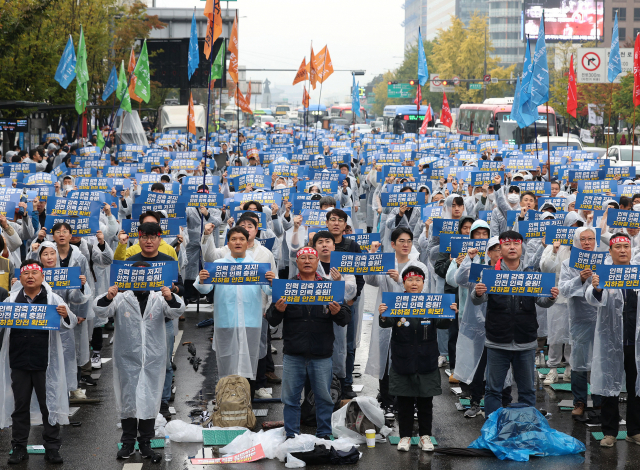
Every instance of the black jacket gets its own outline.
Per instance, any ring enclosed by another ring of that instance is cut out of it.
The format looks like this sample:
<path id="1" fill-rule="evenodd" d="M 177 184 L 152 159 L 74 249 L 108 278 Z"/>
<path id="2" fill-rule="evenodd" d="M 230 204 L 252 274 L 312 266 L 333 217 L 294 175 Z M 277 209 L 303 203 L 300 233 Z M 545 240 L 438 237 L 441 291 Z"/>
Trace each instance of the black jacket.
<path id="1" fill-rule="evenodd" d="M 335 251 L 340 252 L 348 252 L 361 253 L 362 251 L 360 246 L 354 239 L 343 236 L 342 241 L 335 245 Z M 356 296 L 353 300 L 355 301 L 360 295 L 365 283 L 363 275 L 355 275 L 357 290 Z"/>
<path id="2" fill-rule="evenodd" d="M 277 311 L 273 302 L 266 313 L 266 318 L 270 325 L 275 327 L 283 321 L 283 339 L 284 343 L 283 354 L 301 356 L 312 359 L 322 359 L 331 357 L 333 353 L 334 334 L 333 327 L 334 322 L 339 326 L 344 326 L 348 324 L 351 318 L 351 311 L 349 307 L 341 304 L 341 310 L 335 315 L 331 315 L 327 306 L 321 305 L 288 304 L 284 312 Z"/>
<path id="3" fill-rule="evenodd" d="M 514 341 L 518 344 L 525 344 L 535 341 L 537 337 L 538 324 L 535 297 L 526 296 L 508 295 L 488 294 L 485 329 L 487 340 L 497 343 L 508 344 Z"/>
<path id="4" fill-rule="evenodd" d="M 398 326 L 400 318 L 391 318 L 379 316 L 379 324 L 381 328 L 393 327 L 390 345 L 391 353 L 391 364 L 394 370 L 400 375 L 425 374 L 432 372 L 438 368 L 438 359 L 439 353 L 436 329 L 448 329 L 451 323 L 450 319 L 435 319 L 407 318 L 410 326 L 406 327 L 402 324 Z M 429 322 L 423 326 L 423 322 Z"/>

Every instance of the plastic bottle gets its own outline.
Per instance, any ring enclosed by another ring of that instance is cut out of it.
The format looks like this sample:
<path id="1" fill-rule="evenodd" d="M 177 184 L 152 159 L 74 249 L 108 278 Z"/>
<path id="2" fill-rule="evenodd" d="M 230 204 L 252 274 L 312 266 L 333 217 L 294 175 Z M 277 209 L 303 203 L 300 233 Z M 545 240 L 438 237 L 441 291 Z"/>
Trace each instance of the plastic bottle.
<path id="1" fill-rule="evenodd" d="M 171 442 L 169 436 L 165 436 L 164 456 L 164 460 L 168 462 L 172 461 Z"/>

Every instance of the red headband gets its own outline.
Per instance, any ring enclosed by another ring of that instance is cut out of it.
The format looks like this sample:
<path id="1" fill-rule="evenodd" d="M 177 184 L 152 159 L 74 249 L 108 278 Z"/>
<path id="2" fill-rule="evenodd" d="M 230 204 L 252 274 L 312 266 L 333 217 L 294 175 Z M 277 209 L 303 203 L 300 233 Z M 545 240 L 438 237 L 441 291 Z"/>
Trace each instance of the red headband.
<path id="1" fill-rule="evenodd" d="M 610 239 L 610 247 L 614 245 L 612 244 L 619 243 L 630 243 L 630 239 L 626 237 L 622 236 L 620 236 Z"/>
<path id="2" fill-rule="evenodd" d="M 296 259 L 297 257 L 298 259 L 301 255 L 306 254 L 311 254 L 317 257 L 318 257 L 318 253 L 314 248 L 308 247 L 307 247 L 300 249 L 297 253 Z"/>
<path id="3" fill-rule="evenodd" d="M 500 239 L 499 241 L 501 245 L 505 243 L 512 242 L 514 242 L 522 244 L 522 240 L 518 239 L 506 238 L 504 239 Z"/>
<path id="4" fill-rule="evenodd" d="M 42 267 L 37 264 L 30 264 L 22 267 L 20 271 L 21 273 L 25 271 L 37 270 L 38 271 L 43 272 L 43 271 Z"/>
<path id="5" fill-rule="evenodd" d="M 403 283 L 407 278 L 412 277 L 419 277 L 423 280 L 424 280 L 424 276 L 416 272 L 412 271 L 410 271 L 403 276 Z"/>

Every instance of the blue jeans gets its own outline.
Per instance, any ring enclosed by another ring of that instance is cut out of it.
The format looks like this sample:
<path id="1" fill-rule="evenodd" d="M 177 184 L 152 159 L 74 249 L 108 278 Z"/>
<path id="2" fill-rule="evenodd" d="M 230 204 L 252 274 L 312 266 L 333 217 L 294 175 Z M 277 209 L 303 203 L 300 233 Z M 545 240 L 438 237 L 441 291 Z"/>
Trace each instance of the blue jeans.
<path id="1" fill-rule="evenodd" d="M 574 406 L 579 402 L 583 403 L 586 407 L 587 401 L 587 381 L 588 371 L 572 371 L 571 376 L 571 390 L 574 398 L 573 402 Z M 592 395 L 593 406 L 601 406 L 602 396 L 593 394 Z"/>
<path id="2" fill-rule="evenodd" d="M 165 380 L 163 388 L 162 399 L 163 402 L 169 402 L 171 395 L 171 390 L 173 375 L 173 369 L 171 363 L 175 336 L 174 333 L 174 325 L 172 320 L 168 322 L 165 322 L 167 355 L 166 364 Z"/>
<path id="3" fill-rule="evenodd" d="M 486 417 L 501 407 L 502 403 L 502 393 L 506 376 L 511 365 L 513 366 L 513 374 L 518 390 L 518 402 L 526 404 L 530 406 L 535 406 L 535 349 L 519 351 L 506 350 L 491 348 L 487 348 L 486 386 L 485 395 L 485 413 Z"/>
<path id="4" fill-rule="evenodd" d="M 330 393 L 332 378 L 332 361 L 331 357 L 324 359 L 308 359 L 302 356 L 285 355 L 283 357 L 283 371 L 281 397 L 284 407 L 284 425 L 287 438 L 300 433 L 300 401 L 303 388 L 308 377 L 315 399 L 317 428 L 316 437 L 323 437 L 331 434 L 331 417 L 334 406 Z"/>
<path id="5" fill-rule="evenodd" d="M 448 347 L 449 333 L 448 329 L 437 329 L 437 338 L 439 353 L 440 356 L 446 357 L 448 354 Z"/>
<path id="6" fill-rule="evenodd" d="M 355 360 L 355 354 L 356 350 L 355 343 L 355 339 L 357 327 L 357 321 L 356 317 L 359 304 L 362 300 L 362 294 L 351 307 L 352 315 L 349 323 L 347 326 L 347 340 L 346 347 L 347 351 L 346 358 L 346 371 L 344 383 L 349 386 L 353 384 L 353 372 Z"/>

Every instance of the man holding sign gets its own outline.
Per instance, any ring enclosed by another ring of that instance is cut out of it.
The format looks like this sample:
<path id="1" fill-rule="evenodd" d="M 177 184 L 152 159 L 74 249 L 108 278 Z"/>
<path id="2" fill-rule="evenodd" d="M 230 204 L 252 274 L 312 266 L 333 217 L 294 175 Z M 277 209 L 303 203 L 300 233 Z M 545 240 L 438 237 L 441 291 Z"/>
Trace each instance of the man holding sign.
<path id="1" fill-rule="evenodd" d="M 611 236 L 609 252 L 614 266 L 598 265 L 597 274 L 592 275 L 591 285 L 586 289 L 585 296 L 587 302 L 598 309 L 595 330 L 595 336 L 598 340 L 594 342 L 591 381 L 591 392 L 602 396 L 602 410 L 601 414 L 603 438 L 599 444 L 604 447 L 614 447 L 619 429 L 619 398 L 622 388 L 622 380 L 626 373 L 627 399 L 627 441 L 640 443 L 640 411 L 636 388 L 637 371 L 636 358 L 636 330 L 638 297 L 636 287 L 610 288 L 603 277 L 617 266 L 629 265 L 632 251 L 630 238 L 626 234 L 616 233 Z"/>
<path id="2" fill-rule="evenodd" d="M 535 389 L 534 385 L 535 361 L 535 353 L 537 345 L 537 331 L 538 327 L 536 305 L 546 309 L 554 304 L 559 291 L 557 287 L 552 287 L 550 291 L 551 297 L 541 297 L 497 294 L 488 294 L 487 285 L 480 281 L 468 295 L 474 306 L 487 302 L 486 323 L 485 322 L 487 355 L 485 406 L 486 417 L 501 407 L 504 382 L 511 365 L 518 388 L 519 401 L 535 407 Z M 525 271 L 521 258 L 523 237 L 516 231 L 505 231 L 499 237 L 502 259 L 496 264 L 495 271 Z"/>
<path id="3" fill-rule="evenodd" d="M 3 319 L 7 315 L 12 319 L 4 321 L 3 327 L 10 327 L 6 331 L 0 355 L 2 369 L 0 373 L 0 389 L 3 393 L 3 405 L 0 417 L 0 428 L 12 427 L 12 451 L 8 464 L 16 464 L 28 459 L 27 444 L 30 431 L 30 407 L 33 390 L 37 398 L 44 428 L 42 433 L 45 450 L 45 460 L 52 463 L 61 464 L 63 460 L 59 453 L 60 441 L 60 424 L 68 424 L 69 411 L 66 380 L 62 343 L 59 328 L 72 329 L 77 323 L 76 317 L 60 297 L 54 293 L 44 281 L 43 266 L 38 260 L 25 260 L 20 266 L 20 281 L 23 287 L 13 292 L 5 302 L 20 304 L 54 305 L 60 317 L 58 325 L 55 329 L 27 329 L 13 326 L 14 318 L 22 318 L 22 313 L 3 313 Z"/>

